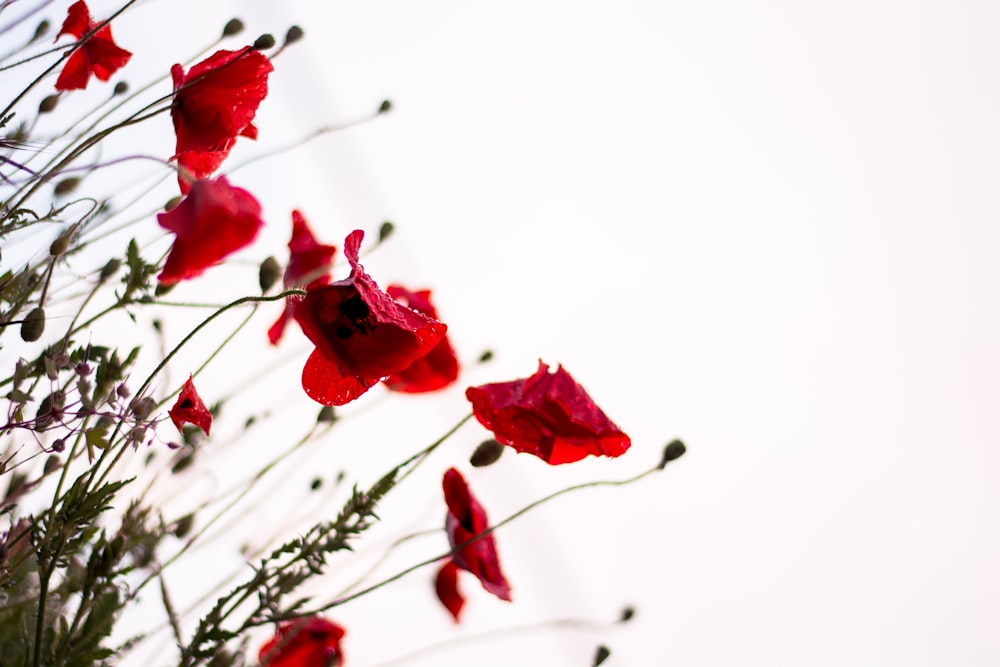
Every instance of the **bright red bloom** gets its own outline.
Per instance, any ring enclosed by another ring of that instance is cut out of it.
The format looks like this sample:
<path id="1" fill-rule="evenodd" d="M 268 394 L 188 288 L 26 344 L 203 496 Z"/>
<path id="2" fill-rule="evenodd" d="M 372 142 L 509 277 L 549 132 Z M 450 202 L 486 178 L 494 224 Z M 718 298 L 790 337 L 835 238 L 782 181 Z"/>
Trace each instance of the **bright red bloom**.
<path id="1" fill-rule="evenodd" d="M 295 306 L 294 315 L 306 336 L 316 345 L 303 370 L 302 387 L 312 399 L 324 405 L 343 405 L 355 399 L 385 377 L 401 371 L 426 354 L 443 338 L 447 329 L 446 325 L 399 304 L 380 289 L 359 263 L 359 250 L 364 233 L 357 229 L 345 239 L 344 253 L 352 268 L 348 278 L 325 285 L 307 288 L 306 298 Z"/>
<path id="2" fill-rule="evenodd" d="M 336 246 L 319 244 L 300 211 L 294 210 L 292 214 L 293 225 L 291 238 L 289 242 L 290 258 L 285 270 L 283 282 L 286 289 L 305 285 L 313 287 L 329 284 L 331 280 L 329 269 L 336 251 Z M 268 338 L 272 345 L 276 345 L 280 340 L 287 323 L 292 319 L 298 299 L 287 299 L 284 310 L 279 320 L 274 323 L 268 331 Z"/>
<path id="3" fill-rule="evenodd" d="M 346 633 L 343 628 L 319 616 L 305 618 L 281 623 L 273 638 L 261 647 L 258 657 L 260 667 L 342 667 L 344 663 L 340 642 Z"/>
<path id="4" fill-rule="evenodd" d="M 182 193 L 187 191 L 193 182 L 213 173 L 227 156 L 239 135 L 256 140 L 258 130 L 252 123 L 258 107 L 267 94 L 267 78 L 273 67 L 267 56 L 251 47 L 238 51 L 220 50 L 194 66 L 185 74 L 182 65 L 176 64 L 171 68 L 174 90 L 174 98 L 171 114 L 177 139 L 175 158 L 182 169 L 178 174 L 178 180 Z"/>
<path id="5" fill-rule="evenodd" d="M 500 568 L 493 535 L 489 534 L 458 550 L 438 573 L 435 584 L 437 595 L 458 623 L 464 599 L 457 587 L 457 568 L 471 572 L 479 579 L 484 589 L 503 600 L 512 601 L 511 590 Z M 445 472 L 442 484 L 448 511 L 446 518 L 446 530 L 453 550 L 489 528 L 489 521 L 484 509 L 472 495 L 465 480 L 454 467 Z"/>
<path id="6" fill-rule="evenodd" d="M 116 45 L 113 39 L 110 24 L 106 24 L 78 45 L 66 61 L 55 85 L 56 90 L 63 91 L 77 89 L 85 89 L 92 74 L 102 81 L 108 81 L 112 74 L 125 65 L 133 54 Z M 56 37 L 56 41 L 65 33 L 79 40 L 87 33 L 94 30 L 98 24 L 92 20 L 87 6 L 84 0 L 79 0 L 69 7 L 68 13 L 60 31 Z"/>
<path id="7" fill-rule="evenodd" d="M 248 191 L 232 186 L 223 175 L 215 179 L 196 181 L 188 194 L 175 208 L 157 216 L 158 223 L 166 229 L 175 233 L 176 238 L 158 279 L 161 284 L 171 284 L 196 277 L 228 255 L 252 242 L 263 224 L 260 204 Z"/>
<path id="8" fill-rule="evenodd" d="M 188 381 L 183 386 L 176 402 L 167 413 L 179 431 L 184 423 L 190 423 L 201 429 L 207 436 L 211 433 L 212 415 L 198 394 L 193 382 L 193 378 L 189 377 Z"/>
<path id="9" fill-rule="evenodd" d="M 538 371 L 531 377 L 510 382 L 488 384 L 467 389 L 466 396 L 473 406 L 473 412 L 478 421 L 493 432 L 497 441 L 519 451 L 533 454 L 552 464 L 575 462 L 589 455 L 620 456 L 630 447 L 630 439 L 601 410 L 578 383 L 560 365 L 555 373 L 549 374 L 547 365 L 540 361 Z"/>
<path id="10" fill-rule="evenodd" d="M 459 375 L 459 364 L 455 353 L 446 335 L 438 343 L 428 354 L 414 361 L 410 366 L 386 379 L 385 384 L 390 390 L 408 393 L 420 393 L 438 390 L 454 382 Z M 430 300 L 430 290 L 420 290 L 412 292 L 398 285 L 390 285 L 386 291 L 396 301 L 433 319 L 437 319 L 438 315 Z"/>

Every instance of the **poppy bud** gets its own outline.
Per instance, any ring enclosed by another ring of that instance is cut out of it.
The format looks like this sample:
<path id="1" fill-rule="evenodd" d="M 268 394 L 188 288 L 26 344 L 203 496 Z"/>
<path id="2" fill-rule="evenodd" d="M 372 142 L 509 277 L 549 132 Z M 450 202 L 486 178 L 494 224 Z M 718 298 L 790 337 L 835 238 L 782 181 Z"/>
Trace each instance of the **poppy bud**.
<path id="1" fill-rule="evenodd" d="M 99 275 L 99 282 L 103 283 L 110 278 L 114 276 L 121 266 L 121 260 L 117 258 L 113 258 L 108 261 L 102 269 Z"/>
<path id="2" fill-rule="evenodd" d="M 662 470 L 668 463 L 681 457 L 686 451 L 686 447 L 682 441 L 678 439 L 672 441 L 665 447 L 661 461 L 658 467 Z"/>
<path id="3" fill-rule="evenodd" d="M 285 46 L 289 45 L 301 40 L 304 35 L 302 28 L 296 25 L 292 25 L 287 31 L 285 37 Z"/>
<path id="4" fill-rule="evenodd" d="M 310 486 L 310 490 L 315 491 L 319 489 L 322 485 L 322 478 L 316 477 L 311 481 Z"/>
<path id="5" fill-rule="evenodd" d="M 172 531 L 175 537 L 180 538 L 184 538 L 191 530 L 193 526 L 194 514 L 187 514 L 177 520 Z"/>
<path id="6" fill-rule="evenodd" d="M 611 654 L 610 650 L 607 646 L 603 645 L 599 645 L 596 650 L 593 663 L 593 667 L 597 667 L 606 661 L 606 660 Z"/>
<path id="7" fill-rule="evenodd" d="M 23 341 L 28 342 L 38 341 L 44 331 L 45 325 L 45 315 L 44 308 L 37 307 L 29 312 L 21 324 L 20 331 L 20 335 Z"/>
<path id="8" fill-rule="evenodd" d="M 474 467 L 485 467 L 494 463 L 501 457 L 504 447 L 494 439 L 487 439 L 478 446 L 470 458 L 470 464 Z"/>
<path id="9" fill-rule="evenodd" d="M 622 611 L 618 622 L 624 623 L 630 621 L 634 617 L 635 613 L 635 609 L 631 606 L 626 606 Z"/>
<path id="10" fill-rule="evenodd" d="M 56 107 L 59 100 L 59 94 L 53 94 L 47 96 L 40 102 L 38 111 L 40 114 L 52 112 Z"/>
<path id="11" fill-rule="evenodd" d="M 384 221 L 381 225 L 379 229 L 379 237 L 378 239 L 379 243 L 383 242 L 389 238 L 393 233 L 395 228 L 393 223 L 390 221 Z"/>
<path id="12" fill-rule="evenodd" d="M 390 112 L 392 109 L 392 102 L 387 99 L 382 101 L 378 110 L 378 114 L 382 114 Z"/>
<path id="13" fill-rule="evenodd" d="M 119 96 L 124 94 L 128 92 L 129 87 L 126 81 L 118 81 L 114 87 L 113 92 L 113 96 Z"/>
<path id="14" fill-rule="evenodd" d="M 168 212 L 172 210 L 183 200 L 183 196 L 177 195 L 166 202 L 164 206 L 164 211 Z"/>
<path id="15" fill-rule="evenodd" d="M 493 351 L 488 349 L 483 352 L 478 359 L 479 363 L 485 363 L 491 360 L 494 355 Z"/>
<path id="16" fill-rule="evenodd" d="M 278 261 L 272 256 L 270 256 L 262 262 L 259 269 L 259 284 L 262 292 L 267 292 L 277 281 L 282 273 L 282 269 Z"/>
<path id="17" fill-rule="evenodd" d="M 257 38 L 253 44 L 253 48 L 257 50 L 266 50 L 274 47 L 276 42 L 273 36 L 266 33 Z"/>
<path id="18" fill-rule="evenodd" d="M 235 36 L 244 30 L 244 23 L 238 18 L 233 18 L 228 21 L 224 27 L 222 34 L 223 37 Z"/>
<path id="19" fill-rule="evenodd" d="M 333 406 L 324 406 L 319 412 L 317 419 L 317 422 L 322 423 L 326 422 L 329 423 L 335 422 L 337 419 Z"/>
<path id="20" fill-rule="evenodd" d="M 44 466 L 43 474 L 48 475 L 52 473 L 60 468 L 62 464 L 60 459 L 57 455 L 53 454 L 46 459 Z"/>
<path id="21" fill-rule="evenodd" d="M 68 177 L 58 182 L 54 187 L 54 194 L 57 196 L 64 196 L 73 192 L 79 184 L 81 179 L 78 177 Z"/>
<path id="22" fill-rule="evenodd" d="M 68 248 L 70 239 L 70 233 L 64 233 L 55 239 L 50 245 L 49 251 L 51 256 L 57 257 L 65 253 Z"/>
<path id="23" fill-rule="evenodd" d="M 163 296 L 169 293 L 173 288 L 175 284 L 174 283 L 166 284 L 162 283 L 158 283 L 155 288 L 154 292 L 157 297 Z"/>
<path id="24" fill-rule="evenodd" d="M 36 41 L 45 35 L 48 31 L 50 27 L 50 23 L 47 19 L 43 19 L 37 26 L 34 34 L 30 42 Z"/>

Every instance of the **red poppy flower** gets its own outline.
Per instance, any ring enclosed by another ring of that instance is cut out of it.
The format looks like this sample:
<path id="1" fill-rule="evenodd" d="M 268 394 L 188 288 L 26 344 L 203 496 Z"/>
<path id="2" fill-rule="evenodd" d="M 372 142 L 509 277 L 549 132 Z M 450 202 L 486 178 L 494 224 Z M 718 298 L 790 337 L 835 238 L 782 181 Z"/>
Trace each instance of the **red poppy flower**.
<path id="1" fill-rule="evenodd" d="M 519 451 L 533 454 L 552 464 L 570 463 L 590 455 L 619 456 L 630 447 L 630 439 L 601 410 L 578 383 L 560 365 L 555 373 L 549 374 L 547 365 L 540 361 L 538 371 L 531 377 L 510 382 L 488 384 L 467 389 L 466 396 L 473 406 L 473 412 L 478 421 L 493 432 L 496 440 Z"/>
<path id="2" fill-rule="evenodd" d="M 85 89 L 92 74 L 102 81 L 108 81 L 112 74 L 125 65 L 130 59 L 132 54 L 116 45 L 113 39 L 110 24 L 106 24 L 76 47 L 67 60 L 55 84 L 56 90 L 62 91 L 76 89 Z M 85 34 L 94 30 L 98 24 L 92 20 L 87 6 L 84 0 L 79 0 L 69 7 L 67 16 L 56 38 L 56 42 L 63 34 L 68 34 L 80 41 Z"/>
<path id="3" fill-rule="evenodd" d="M 453 348 L 445 335 L 427 355 L 416 360 L 406 369 L 387 378 L 384 383 L 390 390 L 408 393 L 420 393 L 438 390 L 454 382 L 459 375 L 459 364 Z M 410 291 L 398 285 L 390 285 L 387 289 L 387 293 L 398 302 L 431 318 L 437 319 L 437 313 L 430 300 L 430 290 Z"/>
<path id="4" fill-rule="evenodd" d="M 479 579 L 484 589 L 503 600 L 512 601 L 511 590 L 500 568 L 493 535 L 489 534 L 458 550 L 438 573 L 435 584 L 438 597 L 458 623 L 464 599 L 457 587 L 457 569 L 462 569 L 472 573 Z M 465 480 L 454 467 L 445 472 L 442 484 L 447 506 L 446 529 L 453 550 L 489 528 L 489 521 L 484 509 L 472 495 Z"/>
<path id="5" fill-rule="evenodd" d="M 220 166 L 239 136 L 257 139 L 257 129 L 252 123 L 258 107 L 267 94 L 267 78 L 273 67 L 267 56 L 251 47 L 238 51 L 220 50 L 194 66 L 185 74 L 182 66 L 176 63 L 171 69 L 174 88 L 174 98 L 171 114 L 177 139 L 175 158 L 182 169 L 178 174 L 178 180 L 182 193 L 187 191 L 192 182 L 211 174 Z"/>
<path id="6" fill-rule="evenodd" d="M 174 209 L 157 215 L 159 225 L 177 235 L 158 279 L 161 284 L 171 284 L 196 277 L 231 253 L 251 243 L 262 225 L 260 204 L 248 191 L 231 185 L 223 175 L 215 179 L 196 181 L 188 194 Z"/>
<path id="7" fill-rule="evenodd" d="M 397 303 L 377 286 L 358 261 L 360 246 L 364 233 L 357 229 L 345 239 L 344 253 L 352 268 L 348 278 L 325 285 L 307 288 L 306 298 L 295 306 L 294 315 L 306 336 L 316 345 L 303 370 L 302 387 L 312 399 L 324 405 L 343 405 L 355 399 L 384 378 L 405 369 L 417 359 L 427 354 L 445 336 L 446 325 Z"/>
<path id="8" fill-rule="evenodd" d="M 183 386 L 175 404 L 168 412 L 170 417 L 177 429 L 181 430 L 183 423 L 190 423 L 200 428 L 207 436 L 211 433 L 212 415 L 198 394 L 191 377 Z"/>
<path id="9" fill-rule="evenodd" d="M 261 667 L 343 667 L 343 657 L 339 641 L 346 635 L 343 628 L 319 616 L 305 618 L 281 623 L 273 638 L 261 647 L 258 658 Z"/>
<path id="10" fill-rule="evenodd" d="M 292 214 L 293 225 L 291 238 L 289 242 L 290 258 L 285 270 L 283 282 L 286 289 L 306 285 L 312 287 L 329 284 L 331 280 L 329 270 L 336 252 L 336 246 L 319 244 L 300 211 L 294 210 Z M 281 338 L 288 322 L 292 319 L 297 299 L 287 299 L 284 310 L 279 320 L 274 323 L 268 331 L 268 338 L 272 345 L 277 345 Z"/>

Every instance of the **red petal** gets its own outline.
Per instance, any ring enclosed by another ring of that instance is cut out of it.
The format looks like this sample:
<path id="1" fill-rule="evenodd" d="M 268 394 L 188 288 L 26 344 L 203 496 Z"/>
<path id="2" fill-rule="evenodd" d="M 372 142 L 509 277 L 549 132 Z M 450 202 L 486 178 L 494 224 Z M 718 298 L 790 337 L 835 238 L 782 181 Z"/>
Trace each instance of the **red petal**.
<path id="1" fill-rule="evenodd" d="M 258 655 L 260 667 L 337 667 L 343 665 L 343 654 L 339 643 L 346 633 L 343 628 L 319 616 L 306 618 L 281 623 L 273 638 L 262 646 Z"/>
<path id="2" fill-rule="evenodd" d="M 60 31 L 56 37 L 56 42 L 63 34 L 68 34 L 79 40 L 92 26 L 89 10 L 84 0 L 79 0 L 69 7 L 67 17 L 64 22 Z"/>
<path id="3" fill-rule="evenodd" d="M 458 567 L 449 559 L 438 572 L 435 579 L 435 588 L 438 598 L 451 614 L 456 624 L 460 621 L 460 616 L 465 600 L 458 587 Z"/>
<path id="4" fill-rule="evenodd" d="M 459 375 L 459 365 L 457 357 L 446 335 L 427 355 L 416 360 L 404 370 L 392 375 L 385 380 L 385 384 L 390 390 L 407 393 L 423 393 L 441 389 L 453 383 Z M 410 291 L 398 285 L 390 285 L 386 292 L 396 301 L 431 318 L 437 319 L 437 312 L 430 300 L 430 290 Z"/>
<path id="5" fill-rule="evenodd" d="M 86 50 L 82 48 L 77 48 L 66 61 L 55 84 L 55 89 L 59 91 L 85 89 L 89 80 L 90 72 L 90 61 Z"/>
<path id="6" fill-rule="evenodd" d="M 168 412 L 168 414 L 176 427 L 179 431 L 184 423 L 190 423 L 200 428 L 207 436 L 211 433 L 212 415 L 198 394 L 193 382 L 193 378 L 189 377 L 188 381 L 184 384 L 176 402 Z"/>

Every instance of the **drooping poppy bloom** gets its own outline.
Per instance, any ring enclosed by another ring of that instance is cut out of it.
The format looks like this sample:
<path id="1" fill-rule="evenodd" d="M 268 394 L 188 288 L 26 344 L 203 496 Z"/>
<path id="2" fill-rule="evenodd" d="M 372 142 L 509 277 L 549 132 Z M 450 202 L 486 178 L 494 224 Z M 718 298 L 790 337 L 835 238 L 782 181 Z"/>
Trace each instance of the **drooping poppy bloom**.
<path id="1" fill-rule="evenodd" d="M 329 270 L 336 252 L 336 246 L 320 244 L 312 232 L 300 211 L 294 210 L 292 214 L 293 225 L 291 238 L 289 242 L 290 258 L 285 270 L 283 282 L 286 289 L 301 286 L 314 287 L 329 284 L 331 278 Z M 287 324 L 292 318 L 298 299 L 286 299 L 284 311 L 281 316 L 268 330 L 268 337 L 271 344 L 276 345 L 280 340 Z"/>
<path id="2" fill-rule="evenodd" d="M 384 382 L 390 390 L 408 393 L 420 393 L 434 391 L 449 385 L 457 379 L 459 372 L 459 364 L 455 353 L 446 335 L 438 343 L 427 355 L 416 360 L 407 368 L 388 377 Z M 389 285 L 386 291 L 396 301 L 433 319 L 438 317 L 436 310 L 430 300 L 430 290 L 411 291 L 398 285 Z"/>
<path id="3" fill-rule="evenodd" d="M 503 600 L 512 601 L 511 589 L 500 568 L 493 535 L 489 534 L 463 547 L 453 554 L 438 573 L 435 583 L 437 595 L 457 623 L 465 600 L 457 588 L 458 568 L 470 572 L 478 578 L 484 589 Z M 489 528 L 489 522 L 485 510 L 471 493 L 465 480 L 455 468 L 450 468 L 444 475 L 442 485 L 447 506 L 446 529 L 453 550 Z"/>
<path id="4" fill-rule="evenodd" d="M 239 135 L 256 140 L 258 130 L 252 123 L 259 105 L 267 94 L 267 78 L 273 67 L 268 57 L 251 46 L 239 51 L 220 50 L 192 67 L 186 74 L 179 63 L 170 68 L 175 92 L 171 113 L 176 135 L 176 152 L 173 157 L 181 168 L 178 174 L 178 180 L 182 193 L 186 193 L 193 182 L 213 173 L 227 156 Z"/>
<path id="5" fill-rule="evenodd" d="M 604 414 L 580 385 L 560 365 L 555 373 L 549 373 L 547 365 L 539 361 L 538 371 L 529 378 L 468 388 L 465 395 L 472 404 L 475 417 L 484 426 L 493 432 L 496 440 L 519 451 L 534 454 L 552 465 L 577 461 L 588 455 L 620 456 L 630 447 L 630 438 Z"/>
<path id="6" fill-rule="evenodd" d="M 55 85 L 56 90 L 63 91 L 77 89 L 85 89 L 92 75 L 103 81 L 108 81 L 113 74 L 130 60 L 132 54 L 116 45 L 112 36 L 110 24 L 106 24 L 76 47 L 65 63 Z M 56 42 L 63 35 L 69 34 L 79 40 L 83 38 L 85 34 L 94 30 L 98 24 L 91 19 L 90 12 L 84 0 L 79 0 L 69 7 L 67 16 L 56 38 Z"/>
<path id="7" fill-rule="evenodd" d="M 343 654 L 339 643 L 346 633 L 343 628 L 319 616 L 313 616 L 280 624 L 273 638 L 261 647 L 258 657 L 260 667 L 343 667 Z"/>
<path id="8" fill-rule="evenodd" d="M 212 415 L 200 397 L 193 383 L 193 378 L 189 377 L 189 379 L 183 386 L 177 400 L 168 413 L 176 428 L 180 431 L 184 423 L 190 423 L 201 429 L 207 436 L 211 433 Z"/>
<path id="9" fill-rule="evenodd" d="M 356 229 L 345 239 L 344 252 L 352 268 L 348 278 L 325 285 L 308 288 L 305 298 L 295 306 L 294 316 L 305 334 L 316 346 L 306 363 L 302 375 L 302 387 L 312 399 L 324 405 L 343 405 L 355 399 L 384 378 L 405 369 L 417 359 L 427 354 L 445 335 L 447 325 L 399 304 L 379 288 L 359 263 L 359 250 L 364 233 Z"/>
<path id="10" fill-rule="evenodd" d="M 224 176 L 213 179 L 198 180 L 185 198 L 173 209 L 157 216 L 159 225 L 177 235 L 158 279 L 161 284 L 171 284 L 196 277 L 228 255 L 252 242 L 263 224 L 260 204 L 248 191 L 231 185 Z"/>

